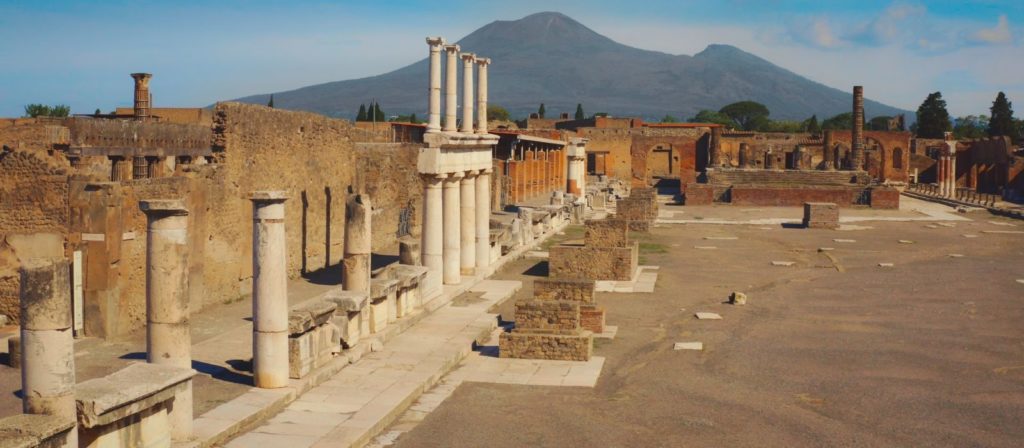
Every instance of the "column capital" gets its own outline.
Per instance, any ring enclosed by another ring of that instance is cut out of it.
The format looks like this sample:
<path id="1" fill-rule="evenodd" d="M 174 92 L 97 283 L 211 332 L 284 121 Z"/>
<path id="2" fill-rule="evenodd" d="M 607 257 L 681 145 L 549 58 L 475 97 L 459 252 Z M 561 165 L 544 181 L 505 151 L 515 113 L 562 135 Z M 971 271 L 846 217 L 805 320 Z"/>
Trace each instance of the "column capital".
<path id="1" fill-rule="evenodd" d="M 491 63 L 491 59 L 489 58 L 477 57 L 475 60 L 476 63 L 481 66 L 486 66 L 490 64 Z"/>
<path id="2" fill-rule="evenodd" d="M 153 199 L 149 200 L 143 200 L 139 201 L 139 209 L 148 216 L 154 217 L 173 216 L 184 216 L 189 214 L 188 210 L 185 205 L 183 200 L 179 199 Z"/>
<path id="3" fill-rule="evenodd" d="M 492 174 L 493 172 L 493 168 L 486 168 L 488 169 L 483 169 L 479 170 L 479 174 L 482 175 Z"/>
<path id="4" fill-rule="evenodd" d="M 443 46 L 444 50 L 450 53 L 458 53 L 460 50 L 460 46 L 457 44 L 447 44 Z"/>
<path id="5" fill-rule="evenodd" d="M 427 37 L 426 39 L 426 43 L 432 47 L 439 47 L 445 44 L 446 43 L 444 38 L 442 37 Z"/>
<path id="6" fill-rule="evenodd" d="M 256 191 L 251 194 L 250 200 L 255 203 L 269 203 L 284 202 L 289 198 L 286 191 Z"/>
<path id="7" fill-rule="evenodd" d="M 462 53 L 461 55 L 461 59 L 466 63 L 472 63 L 476 61 L 476 57 L 475 54 L 471 53 Z"/>
<path id="8" fill-rule="evenodd" d="M 465 173 L 460 171 L 461 172 L 457 172 L 449 173 L 448 178 L 450 179 L 457 180 L 462 178 L 465 177 Z"/>
<path id="9" fill-rule="evenodd" d="M 420 173 L 421 178 L 425 181 L 430 182 L 440 182 L 444 180 L 448 177 L 447 174 L 441 173 L 442 174 L 432 173 Z"/>
<path id="10" fill-rule="evenodd" d="M 480 172 L 482 170 L 473 169 L 475 170 L 469 170 L 465 171 L 465 176 L 468 178 L 477 176 Z"/>

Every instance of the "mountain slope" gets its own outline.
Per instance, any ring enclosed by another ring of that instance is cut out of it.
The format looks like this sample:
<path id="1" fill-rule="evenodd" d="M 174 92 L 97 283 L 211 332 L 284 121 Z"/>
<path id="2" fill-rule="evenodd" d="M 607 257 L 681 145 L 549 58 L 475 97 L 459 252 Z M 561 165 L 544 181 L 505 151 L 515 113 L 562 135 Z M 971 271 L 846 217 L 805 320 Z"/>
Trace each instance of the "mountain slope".
<path id="1" fill-rule="evenodd" d="M 618 116 L 642 116 L 652 120 L 670 114 L 683 118 L 692 116 L 702 109 L 716 110 L 734 101 L 751 100 L 766 104 L 775 119 L 804 119 L 815 113 L 820 119 L 851 110 L 852 94 L 808 80 L 758 57 L 728 45 L 711 45 L 695 56 L 675 55 L 639 49 L 620 44 L 559 13 L 546 12 L 531 15 L 516 21 L 495 21 L 475 31 L 458 42 L 464 52 L 472 52 L 493 59 L 489 71 L 489 102 L 506 107 L 515 117 L 524 117 L 544 102 L 549 116 L 575 111 L 576 103 L 582 103 L 588 113 L 605 112 Z M 275 107 L 309 111 L 351 119 L 360 105 L 375 97 L 389 114 L 412 113 L 425 118 L 427 95 L 427 63 L 425 59 L 389 73 L 366 78 L 326 83 L 274 94 Z M 866 116 L 891 115 L 907 112 L 866 99 Z M 269 94 L 244 97 L 238 101 L 266 104 Z"/>

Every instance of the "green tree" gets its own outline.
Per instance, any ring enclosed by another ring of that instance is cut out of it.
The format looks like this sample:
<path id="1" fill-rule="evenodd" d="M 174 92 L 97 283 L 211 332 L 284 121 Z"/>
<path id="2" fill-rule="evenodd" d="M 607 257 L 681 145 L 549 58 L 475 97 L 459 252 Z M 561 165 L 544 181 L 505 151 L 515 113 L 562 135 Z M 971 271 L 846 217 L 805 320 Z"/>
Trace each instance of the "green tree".
<path id="1" fill-rule="evenodd" d="M 819 124 L 816 114 L 815 114 L 803 123 L 803 131 L 809 133 L 813 135 L 819 135 L 821 132 L 821 127 Z"/>
<path id="2" fill-rule="evenodd" d="M 707 123 L 718 124 L 730 128 L 735 128 L 735 122 L 728 116 L 719 112 L 711 110 L 701 110 L 693 117 L 687 120 L 692 123 Z"/>
<path id="3" fill-rule="evenodd" d="M 412 113 L 410 117 L 410 123 L 416 124 L 420 122 L 419 121 L 415 113 Z"/>
<path id="4" fill-rule="evenodd" d="M 667 114 L 662 118 L 660 122 L 663 123 L 678 123 L 679 119 L 674 116 Z"/>
<path id="5" fill-rule="evenodd" d="M 366 108 L 364 104 L 361 104 L 358 111 L 356 119 L 356 121 L 367 121 L 367 113 Z"/>
<path id="6" fill-rule="evenodd" d="M 544 103 L 541 103 L 538 110 L 538 115 L 541 119 L 545 118 L 545 107 Z"/>
<path id="7" fill-rule="evenodd" d="M 372 120 L 378 122 L 383 122 L 387 121 L 385 113 L 380 108 L 379 102 L 374 102 L 373 109 L 373 113 Z"/>
<path id="8" fill-rule="evenodd" d="M 1012 106 L 1003 92 L 999 92 L 991 108 L 991 117 L 988 123 L 987 132 L 989 136 L 1011 136 L 1016 142 L 1019 136 L 1014 134 L 1014 120 Z"/>
<path id="9" fill-rule="evenodd" d="M 726 105 L 718 111 L 727 116 L 733 120 L 736 126 L 744 130 L 751 131 L 760 129 L 767 126 L 770 113 L 767 107 L 762 104 L 751 101 L 742 101 Z"/>
<path id="10" fill-rule="evenodd" d="M 584 120 L 585 118 L 585 114 L 581 104 L 582 103 L 578 103 L 577 106 L 574 119 L 579 120 Z"/>
<path id="11" fill-rule="evenodd" d="M 946 102 L 942 99 L 941 92 L 935 92 L 930 94 L 917 110 L 917 136 L 920 138 L 927 138 L 938 139 L 944 137 L 944 133 L 952 130 L 952 125 L 949 114 L 946 108 Z"/>
<path id="12" fill-rule="evenodd" d="M 956 139 L 977 139 L 987 136 L 987 124 L 990 122 L 989 117 L 983 115 L 979 116 L 970 115 L 965 117 L 959 117 L 954 120 L 953 129 L 953 134 Z"/>
<path id="13" fill-rule="evenodd" d="M 823 121 L 820 127 L 824 130 L 848 130 L 852 129 L 852 112 L 846 112 L 834 116 Z"/>
<path id="14" fill-rule="evenodd" d="M 871 119 L 866 126 L 868 130 L 881 131 L 887 131 L 889 127 L 889 121 L 893 118 L 889 116 L 878 116 Z"/>
<path id="15" fill-rule="evenodd" d="M 805 127 L 804 122 L 792 120 L 769 120 L 759 130 L 767 132 L 794 133 L 804 132 L 803 131 Z"/>
<path id="16" fill-rule="evenodd" d="M 25 117 L 35 118 L 36 117 L 67 117 L 70 112 L 70 107 L 66 105 L 60 104 L 52 106 L 49 106 L 41 104 L 30 104 L 25 106 L 24 105 Z"/>
<path id="17" fill-rule="evenodd" d="M 495 104 L 488 104 L 487 109 L 487 117 L 489 121 L 509 121 L 511 120 L 509 111 L 502 106 Z"/>
<path id="18" fill-rule="evenodd" d="M 99 116 L 103 113 L 101 111 L 98 107 L 94 112 L 94 116 L 98 117 Z"/>
<path id="19" fill-rule="evenodd" d="M 274 97 L 272 93 L 271 95 L 268 102 L 267 107 L 272 108 L 274 108 Z"/>

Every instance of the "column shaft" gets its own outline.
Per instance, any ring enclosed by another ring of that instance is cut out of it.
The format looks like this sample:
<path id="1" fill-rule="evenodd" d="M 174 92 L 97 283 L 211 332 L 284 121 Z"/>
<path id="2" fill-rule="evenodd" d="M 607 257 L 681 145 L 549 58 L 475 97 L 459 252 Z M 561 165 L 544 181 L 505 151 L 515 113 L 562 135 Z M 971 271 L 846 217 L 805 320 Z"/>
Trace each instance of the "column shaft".
<path id="1" fill-rule="evenodd" d="M 479 134 L 488 134 L 488 129 L 487 105 L 488 101 L 488 66 L 491 59 L 483 58 L 477 58 L 478 74 L 477 102 L 478 124 L 476 132 Z"/>
<path id="2" fill-rule="evenodd" d="M 432 272 L 440 273 L 443 269 L 443 211 L 442 178 L 434 175 L 424 175 L 424 197 L 421 241 L 422 263 Z"/>
<path id="3" fill-rule="evenodd" d="M 429 75 L 428 118 L 427 132 L 437 132 L 441 130 L 440 121 L 441 69 L 440 64 L 440 50 L 445 40 L 439 37 L 435 38 L 428 37 L 426 40 L 429 46 Z"/>
<path id="4" fill-rule="evenodd" d="M 460 233 L 461 237 L 460 248 L 460 271 L 462 275 L 473 275 L 476 267 L 476 209 L 476 171 L 470 171 L 460 182 Z"/>
<path id="5" fill-rule="evenodd" d="M 445 78 L 446 78 L 445 89 L 445 96 L 446 100 L 445 107 L 445 117 L 443 131 L 448 132 L 457 132 L 457 93 L 458 53 L 460 49 L 458 45 L 448 45 L 444 47 L 446 53 L 447 59 Z"/>
<path id="6" fill-rule="evenodd" d="M 490 170 L 483 170 L 476 176 L 475 183 L 476 190 L 475 195 L 476 204 L 475 209 L 476 217 L 475 221 L 476 231 L 476 265 L 478 274 L 486 274 L 486 270 L 490 264 L 490 229 L 491 189 Z"/>
<path id="7" fill-rule="evenodd" d="M 146 274 L 147 322 L 147 362 L 191 369 L 191 343 L 189 319 L 188 276 L 188 212 L 182 200 L 152 200 L 140 202 L 140 209 L 147 215 L 147 270 Z M 193 400 L 191 382 L 186 390 L 177 394 L 168 416 L 173 441 L 187 441 L 192 435 Z"/>
<path id="8" fill-rule="evenodd" d="M 286 240 L 284 223 L 286 194 L 282 191 L 263 191 L 254 193 L 251 199 L 253 203 L 253 290 L 252 304 L 253 324 L 253 376 L 255 386 L 261 388 L 278 388 L 287 386 L 289 377 L 288 336 L 288 317 Z"/>
<path id="9" fill-rule="evenodd" d="M 474 115 L 473 70 L 475 58 L 474 54 L 462 54 L 463 66 L 463 104 L 462 125 L 460 131 L 465 134 L 474 134 Z"/>
<path id="10" fill-rule="evenodd" d="M 345 228 L 344 255 L 343 265 L 344 269 L 343 286 L 344 290 L 370 292 L 372 241 L 372 227 L 371 223 L 372 209 L 369 197 L 364 194 L 351 194 L 347 197 L 345 215 L 346 219 Z"/>
<path id="11" fill-rule="evenodd" d="M 443 243 L 443 284 L 457 284 L 461 281 L 460 262 L 461 255 L 460 208 L 461 197 L 460 190 L 460 181 L 463 176 L 463 173 L 454 173 L 443 181 L 443 230 L 444 234 Z"/>

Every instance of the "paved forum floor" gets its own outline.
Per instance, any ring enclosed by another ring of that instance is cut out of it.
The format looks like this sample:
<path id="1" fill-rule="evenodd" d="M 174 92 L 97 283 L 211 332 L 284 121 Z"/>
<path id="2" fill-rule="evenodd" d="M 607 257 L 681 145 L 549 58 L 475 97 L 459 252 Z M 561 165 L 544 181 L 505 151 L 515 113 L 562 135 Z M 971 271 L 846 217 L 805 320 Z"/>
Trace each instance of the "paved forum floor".
<path id="1" fill-rule="evenodd" d="M 851 231 L 804 230 L 774 225 L 663 225 L 642 240 L 644 264 L 661 266 L 655 294 L 599 293 L 599 302 L 608 309 L 608 323 L 619 327 L 616 339 L 597 341 L 596 352 L 605 362 L 595 388 L 442 381 L 443 393 L 430 395 L 415 424 L 400 422 L 376 442 L 400 447 L 643 446 L 1020 446 L 1024 435 L 1024 283 L 1024 224 L 976 212 L 965 215 L 971 221 L 861 222 Z M 530 277 L 545 273 L 542 259 L 521 260 L 502 276 L 526 280 L 519 296 L 531 294 Z M 678 208 L 690 216 L 740 216 L 745 212 L 727 207 Z M 733 289 L 748 293 L 749 304 L 741 308 L 722 303 Z M 703 341 L 704 351 L 673 351 L 674 342 Z M 692 315 L 700 310 L 719 313 L 723 320 L 697 320 Z M 792 261 L 792 266 L 773 266 L 771 261 Z M 510 303 L 501 312 L 510 320 Z"/>

